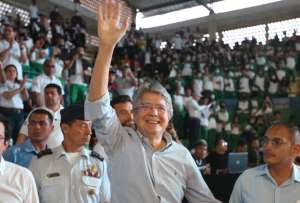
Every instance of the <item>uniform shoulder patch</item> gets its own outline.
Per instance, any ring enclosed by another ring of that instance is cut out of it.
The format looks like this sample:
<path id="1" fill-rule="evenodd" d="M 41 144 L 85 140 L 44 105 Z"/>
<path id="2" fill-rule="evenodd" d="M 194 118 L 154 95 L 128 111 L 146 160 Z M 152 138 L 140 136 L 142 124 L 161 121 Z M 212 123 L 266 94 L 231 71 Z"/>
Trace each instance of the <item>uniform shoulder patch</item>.
<path id="1" fill-rule="evenodd" d="M 42 151 L 41 151 L 37 154 L 37 158 L 40 158 L 44 156 L 49 155 L 53 153 L 51 149 L 46 149 Z"/>
<path id="2" fill-rule="evenodd" d="M 101 155 L 94 151 L 91 151 L 91 155 L 90 153 L 91 157 L 93 157 L 99 159 L 101 161 L 105 160 L 104 159 Z"/>

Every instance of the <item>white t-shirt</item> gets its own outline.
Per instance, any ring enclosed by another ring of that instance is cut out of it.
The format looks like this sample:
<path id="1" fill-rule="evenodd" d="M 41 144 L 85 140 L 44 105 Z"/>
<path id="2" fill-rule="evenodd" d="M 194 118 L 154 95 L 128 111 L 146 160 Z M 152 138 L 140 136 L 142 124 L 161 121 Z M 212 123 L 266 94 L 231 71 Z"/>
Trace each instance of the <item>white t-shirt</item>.
<path id="1" fill-rule="evenodd" d="M 232 78 L 225 78 L 224 81 L 224 87 L 225 91 L 230 92 L 234 92 L 235 91 L 234 82 Z"/>
<path id="2" fill-rule="evenodd" d="M 194 79 L 193 84 L 193 88 L 194 94 L 198 95 L 202 95 L 201 94 L 203 90 L 203 81 L 200 79 Z"/>
<path id="3" fill-rule="evenodd" d="M 40 94 L 40 96 L 41 104 L 43 105 L 45 104 L 44 97 L 44 89 L 48 84 L 52 83 L 56 84 L 60 86 L 62 91 L 62 94 L 64 94 L 64 89 L 61 82 L 56 76 L 52 76 L 52 78 L 51 78 L 44 73 L 42 73 L 42 74 L 34 78 L 32 82 L 32 92 L 35 92 Z"/>
<path id="4" fill-rule="evenodd" d="M 38 19 L 38 11 L 39 13 L 38 8 L 36 5 L 30 5 L 29 7 L 31 18 L 36 19 Z"/>
<path id="5" fill-rule="evenodd" d="M 208 129 L 212 129 L 211 130 L 213 129 L 216 130 L 217 128 L 217 123 L 215 118 L 214 117 L 210 117 L 212 118 L 209 118 Z"/>
<path id="6" fill-rule="evenodd" d="M 282 80 L 285 76 L 286 78 L 286 71 L 283 69 L 278 69 L 277 71 L 276 69 L 276 74 L 279 80 Z"/>
<path id="7" fill-rule="evenodd" d="M 176 36 L 174 40 L 175 48 L 177 50 L 181 50 L 183 47 L 183 41 L 181 37 L 180 36 Z"/>
<path id="8" fill-rule="evenodd" d="M 182 95 L 173 95 L 173 98 L 174 106 L 176 106 L 180 111 L 184 109 L 184 99 Z"/>
<path id="9" fill-rule="evenodd" d="M 12 64 L 16 66 L 17 70 L 17 78 L 18 80 L 22 80 L 23 78 L 23 72 L 21 63 L 20 63 L 19 59 L 21 55 L 20 47 L 18 42 L 14 41 L 12 47 L 8 52 L 8 53 L 7 57 L 3 60 L 3 64 L 4 68 L 6 65 Z M 9 48 L 9 42 L 5 40 L 1 40 L 0 43 L 0 52 L 1 52 Z"/>
<path id="10" fill-rule="evenodd" d="M 278 82 L 274 82 L 270 81 L 269 84 L 268 92 L 272 94 L 273 94 L 277 93 L 278 89 Z"/>
<path id="11" fill-rule="evenodd" d="M 192 74 L 192 72 L 191 63 L 184 63 L 184 66 L 182 72 L 182 76 L 191 76 Z"/>
<path id="12" fill-rule="evenodd" d="M 214 85 L 212 80 L 210 80 L 210 78 L 205 76 L 204 79 L 204 85 L 203 89 L 206 90 L 210 91 L 214 91 Z"/>
<path id="13" fill-rule="evenodd" d="M 21 86 L 17 83 L 14 83 L 8 80 L 6 80 L 4 84 L 0 85 L 0 105 L 1 107 L 10 108 L 23 109 L 24 107 L 21 93 L 19 93 L 14 96 L 10 99 L 8 99 L 4 98 L 3 93 L 7 91 L 12 91 L 17 89 Z"/>
<path id="14" fill-rule="evenodd" d="M 289 70 L 294 70 L 296 66 L 296 61 L 295 57 L 289 56 L 286 58 L 286 64 L 287 68 L 291 69 Z"/>
<path id="15" fill-rule="evenodd" d="M 219 75 L 213 77 L 214 89 L 219 91 L 223 91 L 224 89 L 224 80 L 223 76 Z"/>
<path id="16" fill-rule="evenodd" d="M 64 66 L 64 62 L 62 60 L 58 59 L 56 59 L 55 62 L 55 76 L 58 77 L 62 77 L 63 68 Z"/>
<path id="17" fill-rule="evenodd" d="M 266 89 L 264 88 L 265 84 L 264 86 L 265 81 L 264 77 L 261 77 L 257 75 L 254 80 L 254 84 L 258 86 L 260 91 L 264 91 Z M 253 89 L 257 89 L 257 87 L 256 87 Z"/>
<path id="18" fill-rule="evenodd" d="M 250 91 L 249 82 L 250 82 L 248 77 L 241 77 L 240 80 L 240 87 L 239 91 L 242 92 L 244 92 L 249 93 Z"/>
<path id="19" fill-rule="evenodd" d="M 223 111 L 219 111 L 217 114 L 219 120 L 223 122 L 228 122 L 229 118 L 229 113 L 227 111 L 221 112 Z"/>
<path id="20" fill-rule="evenodd" d="M 78 152 L 70 153 L 72 152 L 68 152 L 67 154 L 66 152 L 68 160 L 70 161 L 71 165 L 73 165 L 80 159 L 81 155 L 82 154 Z"/>
<path id="21" fill-rule="evenodd" d="M 0 202 L 7 203 L 39 203 L 39 199 L 35 181 L 31 172 L 27 169 L 16 164 L 5 161 L 1 155 L 0 162 L 0 193 L 1 195 Z"/>
<path id="22" fill-rule="evenodd" d="M 76 59 L 75 64 L 75 74 L 70 76 L 70 84 L 75 84 L 82 85 L 84 84 L 83 73 L 83 68 L 82 61 L 78 59 Z"/>
<path id="23" fill-rule="evenodd" d="M 248 110 L 249 106 L 249 102 L 245 100 L 246 101 L 239 101 L 238 104 L 238 108 L 241 112 L 245 112 L 245 114 Z"/>

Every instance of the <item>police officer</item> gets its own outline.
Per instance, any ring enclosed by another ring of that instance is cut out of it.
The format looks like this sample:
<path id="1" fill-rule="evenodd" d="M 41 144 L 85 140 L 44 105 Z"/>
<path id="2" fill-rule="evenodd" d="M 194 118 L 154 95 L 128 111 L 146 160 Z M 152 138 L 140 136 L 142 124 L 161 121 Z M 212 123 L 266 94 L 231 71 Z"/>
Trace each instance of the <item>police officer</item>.
<path id="1" fill-rule="evenodd" d="M 111 193 L 110 192 L 110 183 L 107 174 L 107 164 L 100 155 L 85 148 L 85 144 L 89 143 L 91 132 L 91 121 L 84 119 L 84 110 L 83 105 L 76 104 L 62 110 L 61 113 L 61 126 L 64 136 L 64 140 L 62 144 L 56 148 L 39 153 L 38 157 L 33 159 L 29 167 L 34 175 L 37 185 L 41 203 L 96 203 L 110 202 Z"/>

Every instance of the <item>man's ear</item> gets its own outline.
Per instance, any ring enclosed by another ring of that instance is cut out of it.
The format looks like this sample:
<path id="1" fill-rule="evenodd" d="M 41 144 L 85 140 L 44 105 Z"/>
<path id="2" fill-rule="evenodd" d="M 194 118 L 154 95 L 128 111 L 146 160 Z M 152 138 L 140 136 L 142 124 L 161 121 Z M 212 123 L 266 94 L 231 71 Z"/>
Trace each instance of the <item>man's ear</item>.
<path id="1" fill-rule="evenodd" d="M 60 99 L 60 104 L 63 105 L 64 103 L 63 96 L 61 94 Z"/>
<path id="2" fill-rule="evenodd" d="M 63 133 L 63 134 L 67 133 L 68 129 L 69 129 L 69 125 L 64 123 L 62 124 L 61 125 L 61 129 Z"/>
<path id="3" fill-rule="evenodd" d="M 295 144 L 293 147 L 293 155 L 296 157 L 300 155 L 300 144 Z"/>
<path id="4" fill-rule="evenodd" d="M 4 153 L 7 149 L 9 145 L 10 140 L 4 140 L 4 147 L 3 151 Z"/>

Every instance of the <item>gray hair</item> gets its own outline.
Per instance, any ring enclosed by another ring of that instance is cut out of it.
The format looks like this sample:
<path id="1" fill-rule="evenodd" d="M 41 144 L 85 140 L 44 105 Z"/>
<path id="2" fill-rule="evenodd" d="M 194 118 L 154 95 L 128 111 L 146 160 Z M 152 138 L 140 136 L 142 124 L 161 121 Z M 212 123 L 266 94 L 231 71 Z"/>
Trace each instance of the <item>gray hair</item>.
<path id="1" fill-rule="evenodd" d="M 140 104 L 140 99 L 142 98 L 144 94 L 150 92 L 160 94 L 164 99 L 166 103 L 167 111 L 168 111 L 169 119 L 171 119 L 173 115 L 173 111 L 172 100 L 170 95 L 167 91 L 159 82 L 155 81 L 147 81 L 135 91 L 135 93 L 133 96 L 133 107 L 135 107 Z"/>

